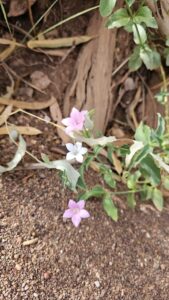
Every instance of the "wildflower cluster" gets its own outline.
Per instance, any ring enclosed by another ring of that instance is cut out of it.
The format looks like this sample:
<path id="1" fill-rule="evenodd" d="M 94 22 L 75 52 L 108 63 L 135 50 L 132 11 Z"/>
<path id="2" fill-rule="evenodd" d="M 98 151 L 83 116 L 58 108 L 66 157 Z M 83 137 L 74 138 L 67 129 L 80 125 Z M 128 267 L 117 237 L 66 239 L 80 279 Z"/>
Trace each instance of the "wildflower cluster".
<path id="1" fill-rule="evenodd" d="M 148 200 L 152 200 L 157 209 L 162 210 L 163 206 L 163 195 L 161 191 L 161 184 L 169 190 L 169 177 L 164 175 L 164 173 L 169 173 L 169 167 L 166 162 L 169 161 L 168 153 L 169 149 L 169 145 L 165 138 L 165 123 L 162 117 L 158 114 L 158 125 L 156 131 L 141 123 L 137 129 L 135 135 L 135 140 L 129 140 L 129 145 L 121 139 L 120 142 L 114 137 L 107 137 L 103 136 L 95 139 L 92 132 L 93 124 L 89 112 L 85 111 L 79 111 L 75 108 L 73 108 L 68 118 L 61 120 L 65 127 L 65 132 L 73 139 L 74 144 L 70 143 L 66 144 L 67 151 L 66 160 L 73 164 L 77 162 L 81 164 L 79 171 L 79 176 L 73 184 L 68 186 L 79 190 L 79 201 L 69 200 L 68 208 L 63 215 L 64 218 L 70 218 L 76 227 L 79 225 L 82 218 L 87 218 L 91 215 L 84 209 L 85 200 L 92 197 L 102 198 L 103 202 L 103 207 L 107 214 L 115 221 L 118 219 L 118 210 L 113 200 L 113 194 L 125 194 L 127 197 L 127 202 L 130 207 L 134 208 L 136 204 L 136 196 L 139 192 L 140 197 L 143 201 Z M 100 173 L 105 181 L 105 186 L 97 185 L 90 189 L 87 186 L 84 179 L 84 173 L 89 167 Z M 117 181 L 126 186 L 128 190 L 117 191 Z M 83 142 L 90 147 L 90 153 L 82 144 Z M 87 121 L 92 124 L 89 129 L 87 126 Z M 160 149 L 164 154 L 158 153 Z"/>

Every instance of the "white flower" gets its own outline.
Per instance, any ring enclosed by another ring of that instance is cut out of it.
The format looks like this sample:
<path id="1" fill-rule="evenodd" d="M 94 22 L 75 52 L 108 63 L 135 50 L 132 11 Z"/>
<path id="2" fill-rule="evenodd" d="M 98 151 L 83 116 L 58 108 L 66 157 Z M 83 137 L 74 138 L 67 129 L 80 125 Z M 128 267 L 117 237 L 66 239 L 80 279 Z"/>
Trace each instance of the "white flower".
<path id="1" fill-rule="evenodd" d="M 82 148 L 82 143 L 80 142 L 76 142 L 74 145 L 70 143 L 67 143 L 66 146 L 67 150 L 69 151 L 66 156 L 66 160 L 71 161 L 69 160 L 74 160 L 74 158 L 77 162 L 82 163 L 83 161 L 83 155 L 87 152 L 87 148 L 83 147 Z"/>

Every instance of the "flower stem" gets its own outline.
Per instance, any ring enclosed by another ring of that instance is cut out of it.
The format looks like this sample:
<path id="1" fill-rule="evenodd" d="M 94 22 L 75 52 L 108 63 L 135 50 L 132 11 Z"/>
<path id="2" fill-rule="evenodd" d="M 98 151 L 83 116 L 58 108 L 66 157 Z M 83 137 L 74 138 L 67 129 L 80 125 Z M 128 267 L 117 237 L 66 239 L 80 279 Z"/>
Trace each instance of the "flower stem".
<path id="1" fill-rule="evenodd" d="M 64 130 L 64 126 L 56 124 L 53 122 L 44 120 L 44 119 L 40 117 L 26 111 L 22 109 L 17 109 L 17 110 L 10 114 L 10 116 L 15 114 L 19 112 L 21 112 L 28 115 L 38 119 L 41 121 L 42 121 L 53 126 L 61 129 Z"/>

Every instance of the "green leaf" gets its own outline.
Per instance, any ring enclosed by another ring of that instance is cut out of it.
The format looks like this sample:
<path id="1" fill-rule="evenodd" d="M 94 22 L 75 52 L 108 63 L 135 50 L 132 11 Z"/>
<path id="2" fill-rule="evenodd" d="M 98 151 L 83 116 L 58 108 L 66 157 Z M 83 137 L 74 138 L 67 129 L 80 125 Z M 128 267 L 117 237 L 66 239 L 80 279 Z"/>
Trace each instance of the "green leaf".
<path id="1" fill-rule="evenodd" d="M 115 141 L 116 141 L 116 137 L 114 136 L 108 136 L 110 137 L 103 136 L 99 138 L 87 138 L 81 135 L 80 135 L 76 132 L 74 132 L 74 137 L 77 141 L 86 143 L 88 145 L 93 147 L 94 146 L 95 146 L 99 145 L 104 147 L 105 146 L 109 143 L 111 143 Z"/>
<path id="2" fill-rule="evenodd" d="M 166 164 L 160 156 L 159 154 L 154 154 L 152 153 L 151 155 L 154 159 L 160 168 L 164 169 L 168 174 L 169 172 L 169 165 Z"/>
<path id="3" fill-rule="evenodd" d="M 115 148 L 112 144 L 108 144 L 107 150 L 108 156 L 109 161 L 113 164 L 112 154 L 115 150 Z"/>
<path id="4" fill-rule="evenodd" d="M 133 207 L 134 209 L 136 205 L 135 194 L 136 193 L 128 193 L 127 198 L 127 203 L 129 207 L 133 209 Z"/>
<path id="5" fill-rule="evenodd" d="M 138 24 L 133 24 L 132 28 L 134 36 L 134 42 L 137 44 L 143 44 L 145 43 L 147 39 L 147 35 L 145 30 L 143 26 Z"/>
<path id="6" fill-rule="evenodd" d="M 39 166 L 39 165 L 44 167 L 47 168 L 52 169 L 56 169 L 65 172 L 69 181 L 71 185 L 73 190 L 75 190 L 78 180 L 80 176 L 79 172 L 66 160 L 54 160 L 56 161 L 43 162 L 35 164 L 33 165 L 35 166 Z"/>
<path id="7" fill-rule="evenodd" d="M 127 180 L 127 187 L 132 190 L 136 189 L 137 185 L 137 182 L 141 175 L 140 171 L 139 170 L 137 171 L 133 174 L 131 174 L 129 173 Z"/>
<path id="8" fill-rule="evenodd" d="M 159 67 L 161 63 L 161 59 L 160 55 L 157 51 L 153 50 L 147 46 L 145 47 L 147 48 L 141 48 L 140 51 L 140 57 L 147 68 L 147 69 L 151 70 L 155 69 Z"/>
<path id="9" fill-rule="evenodd" d="M 163 53 L 166 60 L 166 65 L 169 66 L 169 48 L 165 48 Z M 168 41 L 169 43 L 169 38 Z M 168 44 L 167 46 L 169 46 Z"/>
<path id="10" fill-rule="evenodd" d="M 116 182 L 113 178 L 113 175 L 110 169 L 108 173 L 107 171 L 104 175 L 104 179 L 106 183 L 109 187 L 114 189 L 116 186 Z"/>
<path id="11" fill-rule="evenodd" d="M 129 151 L 130 152 L 126 155 L 125 162 L 127 168 L 130 164 L 132 160 L 134 155 L 145 146 L 144 145 L 142 142 L 138 141 L 134 141 L 134 143 L 130 146 Z"/>
<path id="12" fill-rule="evenodd" d="M 77 183 L 77 187 L 83 190 L 87 188 L 86 184 L 84 180 L 84 177 L 82 176 L 81 175 L 78 179 Z"/>
<path id="13" fill-rule="evenodd" d="M 164 135 L 165 131 L 165 121 L 163 117 L 162 118 L 161 114 L 158 113 L 158 120 L 157 127 L 155 131 L 155 132 L 158 137 L 162 137 Z"/>
<path id="14" fill-rule="evenodd" d="M 130 8 L 132 5 L 135 1 L 136 0 L 126 0 L 126 1 L 128 4 Z"/>
<path id="15" fill-rule="evenodd" d="M 91 154 L 92 155 L 88 155 L 86 159 L 84 160 L 83 165 L 84 170 L 88 170 L 89 167 L 91 162 L 95 159 L 95 155 Z"/>
<path id="16" fill-rule="evenodd" d="M 140 166 L 141 170 L 139 170 L 143 173 L 146 173 L 150 181 L 153 185 L 159 185 L 161 181 L 161 179 L 160 168 L 155 164 L 154 160 L 150 154 L 149 154 L 140 162 Z"/>
<path id="17" fill-rule="evenodd" d="M 167 97 L 166 99 L 166 96 L 169 96 L 169 93 L 162 90 L 156 94 L 155 97 L 157 101 L 158 102 L 163 105 L 165 105 Z"/>
<path id="18" fill-rule="evenodd" d="M 141 6 L 138 10 L 135 16 L 134 15 L 134 20 L 135 22 L 140 24 L 141 23 L 145 23 L 147 27 L 156 28 L 158 28 L 157 22 L 156 21 L 152 14 L 152 11 L 146 6 Z"/>
<path id="19" fill-rule="evenodd" d="M 139 126 L 137 128 L 134 136 L 136 140 L 144 143 L 145 144 L 149 143 L 151 139 L 151 131 L 150 127 L 146 125 L 142 122 L 141 122 Z"/>
<path id="20" fill-rule="evenodd" d="M 107 24 L 106 24 L 109 29 L 117 27 L 118 28 L 123 27 L 121 26 L 126 26 L 129 22 L 130 21 L 130 17 L 126 9 L 124 8 L 122 8 L 118 10 L 110 16 L 107 22 Z"/>
<path id="21" fill-rule="evenodd" d="M 156 188 L 155 188 L 153 192 L 153 197 L 152 199 L 153 203 L 158 210 L 161 211 L 163 210 L 163 196 L 161 191 Z"/>
<path id="22" fill-rule="evenodd" d="M 41 156 L 42 160 L 46 163 L 49 163 L 50 162 L 49 158 L 46 154 L 42 153 L 41 152 Z"/>
<path id="23" fill-rule="evenodd" d="M 103 207 L 109 217 L 110 217 L 115 221 L 119 220 L 118 219 L 118 211 L 114 204 L 112 200 L 111 194 L 107 193 L 106 194 L 103 200 Z"/>
<path id="24" fill-rule="evenodd" d="M 18 164 L 21 160 L 25 154 L 26 152 L 26 143 L 22 136 L 20 135 L 19 134 L 19 139 L 18 148 L 13 158 L 7 165 L 7 167 L 1 166 L 0 164 L 0 174 L 4 173 L 5 172 L 13 170 Z"/>
<path id="25" fill-rule="evenodd" d="M 115 7 L 116 1 L 117 0 L 100 0 L 100 4 L 99 9 L 101 16 L 105 17 L 110 15 L 111 14 L 114 7 Z"/>
<path id="26" fill-rule="evenodd" d="M 100 198 L 101 197 L 104 195 L 105 195 L 106 191 L 105 190 L 102 186 L 98 185 L 94 186 L 91 190 L 87 191 L 79 196 L 82 198 L 80 199 L 87 200 L 92 197 Z"/>
<path id="27" fill-rule="evenodd" d="M 150 149 L 149 145 L 145 145 L 144 147 L 135 154 L 132 160 L 132 162 L 130 166 L 130 170 L 134 165 L 135 167 L 140 163 L 141 163 L 142 160 L 149 154 L 150 150 Z"/>
<path id="28" fill-rule="evenodd" d="M 144 186 L 143 184 L 143 191 L 140 192 L 142 193 L 140 193 L 142 201 L 151 200 L 153 195 L 153 187 L 145 184 Z"/>
<path id="29" fill-rule="evenodd" d="M 140 57 L 140 47 L 136 46 L 138 47 L 135 47 L 133 54 L 130 56 L 129 63 L 129 69 L 133 71 L 134 71 L 138 70 L 141 66 L 142 65 L 142 61 Z"/>
<path id="30" fill-rule="evenodd" d="M 165 189 L 168 190 L 169 190 L 169 177 L 163 177 L 162 179 L 162 183 Z"/>

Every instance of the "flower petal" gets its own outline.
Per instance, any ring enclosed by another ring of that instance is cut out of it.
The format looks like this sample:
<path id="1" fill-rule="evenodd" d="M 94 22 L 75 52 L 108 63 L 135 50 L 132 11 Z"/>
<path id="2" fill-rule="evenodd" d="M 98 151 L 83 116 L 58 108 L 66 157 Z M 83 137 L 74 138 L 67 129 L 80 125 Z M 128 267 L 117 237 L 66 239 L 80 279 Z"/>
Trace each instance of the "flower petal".
<path id="1" fill-rule="evenodd" d="M 70 151 L 68 154 L 67 152 L 66 159 L 67 160 L 72 160 L 77 157 L 72 153 Z"/>
<path id="2" fill-rule="evenodd" d="M 65 211 L 63 215 L 63 218 L 72 218 L 73 216 L 73 210 L 72 209 L 69 209 L 65 210 Z"/>
<path id="3" fill-rule="evenodd" d="M 81 218 L 79 214 L 75 214 L 75 216 L 74 214 L 72 218 L 72 222 L 76 228 L 77 227 L 78 227 L 81 221 Z"/>
<path id="4" fill-rule="evenodd" d="M 70 118 L 66 118 L 62 119 L 61 123 L 62 121 L 62 125 L 63 123 L 65 126 L 69 126 L 70 124 Z"/>
<path id="5" fill-rule="evenodd" d="M 79 110 L 74 107 L 73 107 L 70 114 L 70 117 L 74 119 L 74 117 L 75 119 L 77 115 L 78 116 L 80 112 Z"/>
<path id="6" fill-rule="evenodd" d="M 79 209 L 83 209 L 85 205 L 85 200 L 79 200 L 77 203 L 77 204 L 79 208 Z"/>
<path id="7" fill-rule="evenodd" d="M 75 157 L 75 158 L 77 162 L 82 163 L 83 161 L 83 157 L 79 152 Z"/>
<path id="8" fill-rule="evenodd" d="M 72 199 L 69 199 L 68 206 L 70 209 L 78 208 L 79 207 L 77 202 Z"/>
<path id="9" fill-rule="evenodd" d="M 90 217 L 90 215 L 88 211 L 84 209 L 82 209 L 82 211 L 81 209 L 79 213 L 81 218 L 86 218 Z"/>
<path id="10" fill-rule="evenodd" d="M 68 151 L 72 152 L 74 149 L 74 145 L 72 143 L 68 143 L 65 145 Z"/>
<path id="11" fill-rule="evenodd" d="M 85 154 L 87 153 L 88 149 L 84 147 L 83 146 L 80 150 L 80 154 L 84 155 Z"/>
<path id="12" fill-rule="evenodd" d="M 65 132 L 69 135 L 70 134 L 74 131 L 74 127 L 73 129 L 72 126 L 67 126 L 69 127 L 65 128 Z"/>
<path id="13" fill-rule="evenodd" d="M 76 142 L 75 144 L 78 152 L 79 151 L 80 151 L 82 147 L 82 143 L 80 142 Z"/>

